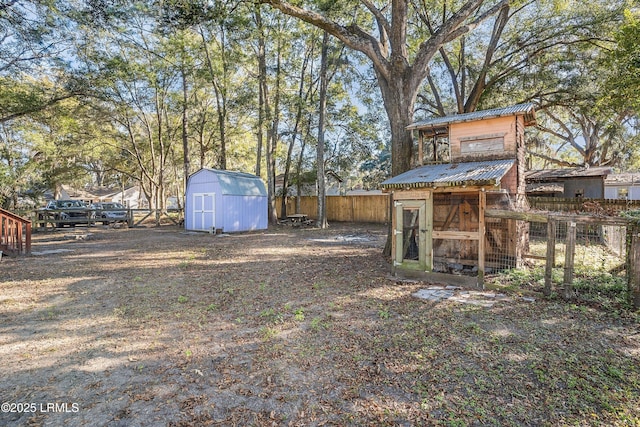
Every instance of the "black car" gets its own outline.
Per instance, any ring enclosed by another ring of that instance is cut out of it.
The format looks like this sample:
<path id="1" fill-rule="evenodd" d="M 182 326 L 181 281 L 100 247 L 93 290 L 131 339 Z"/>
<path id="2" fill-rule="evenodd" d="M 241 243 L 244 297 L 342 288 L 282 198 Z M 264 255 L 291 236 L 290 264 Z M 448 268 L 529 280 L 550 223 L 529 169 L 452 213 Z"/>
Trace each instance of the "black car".
<path id="1" fill-rule="evenodd" d="M 89 217 L 90 211 L 84 202 L 77 200 L 50 200 L 43 210 L 44 212 L 51 211 L 47 216 L 54 219 L 56 223 L 56 227 L 60 228 L 67 224 L 73 227 L 78 224 L 87 224 L 89 221 Z"/>

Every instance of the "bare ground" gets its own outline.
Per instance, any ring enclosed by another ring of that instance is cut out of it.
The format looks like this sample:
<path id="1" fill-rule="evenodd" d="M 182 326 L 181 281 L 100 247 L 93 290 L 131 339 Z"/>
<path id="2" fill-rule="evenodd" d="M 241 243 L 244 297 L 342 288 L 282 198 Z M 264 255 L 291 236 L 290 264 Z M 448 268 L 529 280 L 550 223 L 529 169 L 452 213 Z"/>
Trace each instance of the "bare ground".
<path id="1" fill-rule="evenodd" d="M 185 233 L 174 227 L 119 229 L 97 227 L 36 235 L 33 251 L 59 250 L 63 252 L 0 260 L 0 271 L 0 426 L 175 426 L 238 425 L 275 426 L 366 425 L 640 425 L 640 327 L 637 313 L 615 312 L 536 297 L 534 302 L 513 292 L 491 305 L 465 304 L 455 300 L 425 301 L 411 295 L 430 284 L 398 282 L 389 278 L 389 263 L 381 256 L 385 230 L 382 226 L 343 224 L 325 230 L 277 227 L 265 232 L 218 236 Z"/>

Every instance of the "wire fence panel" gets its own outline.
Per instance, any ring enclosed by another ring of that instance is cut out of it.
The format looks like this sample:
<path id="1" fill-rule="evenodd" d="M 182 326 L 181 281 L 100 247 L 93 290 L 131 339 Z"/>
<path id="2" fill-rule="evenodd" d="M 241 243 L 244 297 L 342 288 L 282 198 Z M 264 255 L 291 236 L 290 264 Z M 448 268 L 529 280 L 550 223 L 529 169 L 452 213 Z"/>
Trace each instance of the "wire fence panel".
<path id="1" fill-rule="evenodd" d="M 623 219 L 610 221 L 606 218 L 584 217 L 589 222 L 580 222 L 580 216 L 564 217 L 554 220 L 554 213 L 546 216 L 539 216 L 534 220 L 524 220 L 497 218 L 491 218 L 487 222 L 487 241 L 490 242 L 503 234 L 511 235 L 511 231 L 520 223 L 528 230 L 526 249 L 523 255 L 523 268 L 515 269 L 509 266 L 513 263 L 508 254 L 503 253 L 498 257 L 496 270 L 491 269 L 495 260 L 487 258 L 487 274 L 492 274 L 487 281 L 502 286 L 517 286 L 547 293 L 556 293 L 566 298 L 575 299 L 594 304 L 605 305 L 628 304 L 632 292 L 628 274 L 629 226 Z M 553 226 L 549 227 L 549 222 L 553 222 Z M 548 235 L 550 229 L 554 235 Z"/>

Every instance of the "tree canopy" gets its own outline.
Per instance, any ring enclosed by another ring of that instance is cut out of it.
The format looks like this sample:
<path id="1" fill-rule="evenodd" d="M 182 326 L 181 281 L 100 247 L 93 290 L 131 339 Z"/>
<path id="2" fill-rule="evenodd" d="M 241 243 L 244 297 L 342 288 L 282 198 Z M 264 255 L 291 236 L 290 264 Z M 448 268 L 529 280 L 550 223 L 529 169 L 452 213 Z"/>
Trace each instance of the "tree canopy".
<path id="1" fill-rule="evenodd" d="M 414 143 L 405 126 L 417 119 L 531 101 L 536 103 L 540 125 L 528 141 L 532 167 L 555 165 L 607 165 L 630 171 L 640 166 L 634 149 L 638 141 L 639 11 L 624 0 L 611 2 L 471 0 L 456 3 L 425 0 L 350 0 L 345 2 L 264 0 L 260 2 L 216 1 L 95 0 L 73 3 L 63 0 L 18 0 L 0 6 L 0 204 L 17 208 L 31 198 L 64 184 L 82 186 L 139 185 L 156 207 L 163 207 L 168 196 L 182 197 L 186 176 L 202 166 L 257 172 L 269 183 L 271 199 L 301 191 L 323 169 L 342 178 L 341 188 L 373 188 L 385 177 L 410 169 Z M 322 74 L 323 31 L 331 35 L 326 77 Z M 326 91 L 326 110 L 320 109 L 322 92 Z"/>

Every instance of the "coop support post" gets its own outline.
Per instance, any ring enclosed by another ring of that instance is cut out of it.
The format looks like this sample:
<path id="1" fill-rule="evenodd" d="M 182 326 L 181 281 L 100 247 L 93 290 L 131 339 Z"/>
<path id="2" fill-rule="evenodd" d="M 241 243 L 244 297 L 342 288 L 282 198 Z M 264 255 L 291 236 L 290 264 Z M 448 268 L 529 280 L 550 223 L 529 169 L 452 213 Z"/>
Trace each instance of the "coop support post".
<path id="1" fill-rule="evenodd" d="M 552 283 L 552 274 L 555 263 L 556 228 L 556 220 L 549 217 L 547 224 L 547 245 L 546 254 L 545 275 L 544 277 L 545 283 L 543 294 L 548 297 L 551 293 Z"/>
<path id="2" fill-rule="evenodd" d="M 478 286 L 480 289 L 484 289 L 485 261 L 486 244 L 485 241 L 485 233 L 486 229 L 485 222 L 486 193 L 483 187 L 479 193 L 478 238 Z"/>
<path id="3" fill-rule="evenodd" d="M 628 295 L 635 308 L 640 308 L 640 229 L 637 224 L 630 227 L 630 242 L 628 248 L 628 266 L 629 264 L 628 273 Z"/>
<path id="4" fill-rule="evenodd" d="M 576 222 L 571 221 L 567 223 L 567 231 L 565 255 L 564 278 L 563 277 L 564 291 L 564 299 L 571 299 L 573 291 L 572 286 L 574 271 L 574 261 L 576 237 Z"/>

